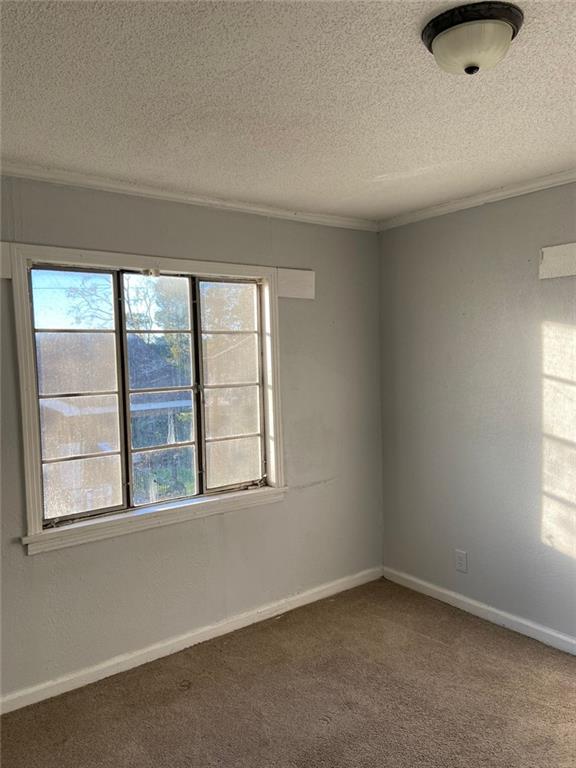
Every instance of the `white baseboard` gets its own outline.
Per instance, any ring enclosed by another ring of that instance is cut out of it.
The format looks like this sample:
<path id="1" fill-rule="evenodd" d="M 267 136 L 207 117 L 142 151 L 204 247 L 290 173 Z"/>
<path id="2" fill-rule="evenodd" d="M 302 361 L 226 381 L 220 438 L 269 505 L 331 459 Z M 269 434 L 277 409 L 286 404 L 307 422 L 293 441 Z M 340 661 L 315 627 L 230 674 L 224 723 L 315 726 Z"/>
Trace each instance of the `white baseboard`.
<path id="1" fill-rule="evenodd" d="M 576 655 L 576 637 L 559 632 L 553 629 L 513 614 L 501 610 L 458 593 L 446 589 L 408 574 L 385 566 L 382 570 L 382 575 L 389 580 L 442 601 L 477 616 L 537 640 L 545 644 L 566 652 Z"/>
<path id="2" fill-rule="evenodd" d="M 114 657 L 98 664 L 77 671 L 61 677 L 9 693 L 1 699 L 1 711 L 5 713 L 49 698 L 179 651 L 196 644 L 273 617 L 294 609 L 380 578 L 384 572 L 380 566 L 339 579 L 225 619 L 215 624 L 199 628 L 178 636 L 167 639 L 141 649 Z"/>

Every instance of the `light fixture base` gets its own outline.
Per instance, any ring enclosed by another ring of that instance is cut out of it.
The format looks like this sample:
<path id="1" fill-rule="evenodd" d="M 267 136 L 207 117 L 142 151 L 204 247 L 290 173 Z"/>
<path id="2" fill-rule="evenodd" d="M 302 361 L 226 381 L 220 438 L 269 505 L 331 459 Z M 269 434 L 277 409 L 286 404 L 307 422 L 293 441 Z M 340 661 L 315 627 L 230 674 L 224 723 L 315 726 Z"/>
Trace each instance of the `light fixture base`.
<path id="1" fill-rule="evenodd" d="M 508 23 L 512 29 L 512 40 L 516 37 L 523 23 L 524 15 L 521 9 L 517 6 L 506 2 L 486 1 L 454 7 L 440 14 L 427 23 L 421 34 L 422 40 L 427 49 L 432 53 L 432 43 L 438 35 L 456 26 L 470 22 L 495 20 Z"/>

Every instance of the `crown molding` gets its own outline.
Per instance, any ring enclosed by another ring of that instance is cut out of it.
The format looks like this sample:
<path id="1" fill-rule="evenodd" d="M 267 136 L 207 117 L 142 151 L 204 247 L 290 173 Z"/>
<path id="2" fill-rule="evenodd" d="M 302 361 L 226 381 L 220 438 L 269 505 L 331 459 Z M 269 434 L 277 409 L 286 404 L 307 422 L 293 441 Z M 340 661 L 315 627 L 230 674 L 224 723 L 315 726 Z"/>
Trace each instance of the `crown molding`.
<path id="1" fill-rule="evenodd" d="M 379 222 L 378 231 L 384 231 L 419 221 L 444 215 L 494 202 L 576 182 L 576 169 L 568 169 L 568 170 L 512 185 L 501 187 L 485 192 L 399 215 Z"/>
<path id="2" fill-rule="evenodd" d="M 40 168 L 35 166 L 19 165 L 7 162 L 2 164 L 1 175 L 69 186 L 80 187 L 121 194 L 171 201 L 215 209 L 325 226 L 363 231 L 379 232 L 490 203 L 576 182 L 576 168 L 541 177 L 525 182 L 501 187 L 485 192 L 417 210 L 379 221 L 360 218 L 289 210 L 241 202 L 211 198 L 144 185 L 73 172 Z"/>
<path id="3" fill-rule="evenodd" d="M 374 220 L 328 214 L 305 212 L 265 206 L 238 201 L 232 201 L 195 195 L 190 193 L 170 190 L 159 187 L 110 179 L 81 173 L 14 164 L 4 161 L 1 172 L 3 176 L 21 178 L 67 186 L 80 187 L 115 193 L 172 201 L 219 210 L 251 214 L 266 217 L 347 229 L 378 232 L 378 222 Z"/>

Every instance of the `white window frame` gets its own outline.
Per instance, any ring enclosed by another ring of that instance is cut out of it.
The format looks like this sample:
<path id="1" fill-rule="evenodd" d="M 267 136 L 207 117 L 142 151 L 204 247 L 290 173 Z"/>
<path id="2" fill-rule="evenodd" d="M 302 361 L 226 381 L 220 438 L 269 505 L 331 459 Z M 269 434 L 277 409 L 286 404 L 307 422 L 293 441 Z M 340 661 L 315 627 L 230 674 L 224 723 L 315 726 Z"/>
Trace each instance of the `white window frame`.
<path id="1" fill-rule="evenodd" d="M 284 497 L 285 491 L 281 417 L 278 334 L 278 281 L 276 268 L 216 262 L 197 261 L 88 250 L 19 244 L 13 243 L 10 248 L 20 380 L 26 488 L 27 534 L 22 539 L 29 555 L 206 516 L 278 501 Z M 135 508 L 117 513 L 79 520 L 56 528 L 44 528 L 41 474 L 40 431 L 30 292 L 28 273 L 33 266 L 64 266 L 116 270 L 158 271 L 163 274 L 190 275 L 200 278 L 241 278 L 259 281 L 262 293 L 262 343 L 265 435 L 264 439 L 267 467 L 266 487 L 228 492 Z"/>

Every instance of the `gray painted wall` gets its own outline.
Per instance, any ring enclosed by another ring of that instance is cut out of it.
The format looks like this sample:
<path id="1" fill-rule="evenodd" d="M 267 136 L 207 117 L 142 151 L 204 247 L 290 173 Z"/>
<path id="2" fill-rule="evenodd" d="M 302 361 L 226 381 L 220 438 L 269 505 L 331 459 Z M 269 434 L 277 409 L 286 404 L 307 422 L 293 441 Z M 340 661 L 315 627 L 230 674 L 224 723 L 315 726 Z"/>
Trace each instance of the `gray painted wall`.
<path id="1" fill-rule="evenodd" d="M 576 635 L 576 278 L 538 281 L 539 248 L 576 240 L 576 185 L 569 185 L 417 223 L 383 233 L 383 336 L 384 535 L 384 564 L 560 631 Z M 456 573 L 453 561 L 454 547 L 470 551 L 470 573 Z"/>
<path id="2" fill-rule="evenodd" d="M 2 280 L 2 372 L 3 690 L 7 693 L 63 675 L 298 592 L 381 564 L 382 519 L 379 365 L 380 260 L 376 235 L 219 211 L 173 203 L 13 179 L 3 185 L 3 240 L 165 256 L 316 269 L 316 301 L 280 300 L 281 379 L 287 476 L 290 489 L 286 502 L 230 513 L 30 557 L 17 539 L 23 534 L 25 517 L 22 448 L 10 282 Z"/>
<path id="3" fill-rule="evenodd" d="M 576 405 L 569 382 L 557 386 L 549 370 L 576 370 L 576 278 L 538 281 L 539 248 L 576 240 L 576 186 L 566 186 L 403 227 L 382 234 L 382 265 L 374 235 L 22 180 L 7 180 L 3 189 L 3 240 L 189 258 L 310 268 L 317 271 L 316 301 L 281 300 L 280 319 L 283 412 L 289 495 L 284 503 L 212 517 L 27 558 L 18 540 L 24 530 L 23 470 L 10 283 L 0 280 L 2 320 L 2 480 L 4 693 L 9 693 L 181 634 L 243 611 L 382 563 L 382 487 L 384 489 L 384 564 L 563 632 L 575 634 L 575 553 L 576 455 L 566 437 Z M 455 546 L 470 552 L 470 573 L 458 575 L 452 562 Z M 544 443 L 543 430 L 565 437 Z M 383 441 L 380 432 L 380 401 L 383 409 Z"/>

